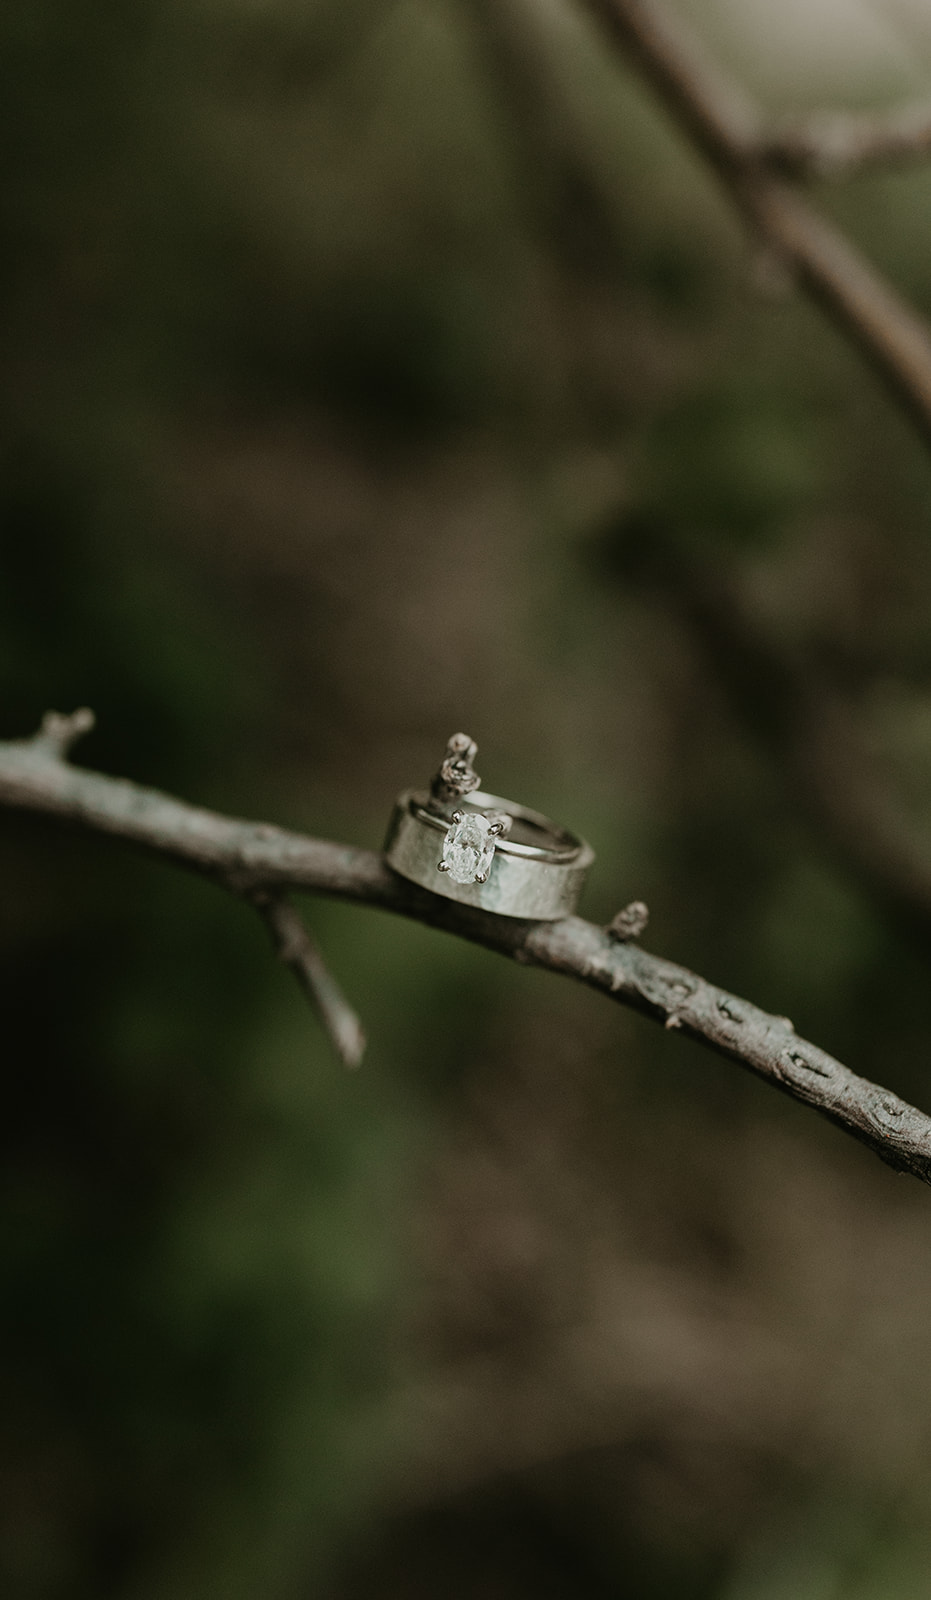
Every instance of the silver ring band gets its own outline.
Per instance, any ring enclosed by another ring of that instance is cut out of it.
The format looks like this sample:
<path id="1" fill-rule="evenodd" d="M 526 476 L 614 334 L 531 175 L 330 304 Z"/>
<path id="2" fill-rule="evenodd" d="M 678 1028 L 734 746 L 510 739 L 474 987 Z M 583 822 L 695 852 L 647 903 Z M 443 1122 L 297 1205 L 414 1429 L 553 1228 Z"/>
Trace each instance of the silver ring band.
<path id="1" fill-rule="evenodd" d="M 498 840 L 496 848 L 503 853 L 528 859 L 559 863 L 567 863 L 576 859 L 582 841 L 541 814 L 479 790 L 460 806 L 463 811 L 503 813 L 516 821 L 522 832 L 548 836 L 554 841 L 551 845 L 523 842 L 516 838 L 513 828 L 503 837 Z M 431 828 L 446 833 L 450 825 L 450 818 L 429 809 L 427 805 L 417 803 L 416 796 L 411 801 L 411 813 Z"/>
<path id="2" fill-rule="evenodd" d="M 455 807 L 438 804 L 428 791 L 407 790 L 398 798 L 388 829 L 384 852 L 389 865 L 400 875 L 444 897 L 502 915 L 539 920 L 555 920 L 573 913 L 594 854 L 587 843 L 541 814 L 477 789 L 459 799 Z M 471 881 L 461 881 L 475 866 Z"/>

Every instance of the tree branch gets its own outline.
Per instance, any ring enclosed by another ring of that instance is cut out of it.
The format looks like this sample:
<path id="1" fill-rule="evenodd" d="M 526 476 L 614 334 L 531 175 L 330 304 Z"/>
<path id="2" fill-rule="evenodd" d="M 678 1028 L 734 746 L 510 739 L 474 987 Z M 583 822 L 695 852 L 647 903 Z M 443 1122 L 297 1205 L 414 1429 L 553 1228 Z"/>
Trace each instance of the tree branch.
<path id="1" fill-rule="evenodd" d="M 651 0 L 579 0 L 655 89 L 695 146 L 704 154 L 752 229 L 867 358 L 906 411 L 927 445 L 931 445 L 931 329 L 857 249 L 770 168 L 767 142 L 745 97 L 706 60 L 698 42 Z"/>
<path id="2" fill-rule="evenodd" d="M 823 112 L 791 120 L 765 138 L 764 157 L 774 169 L 789 177 L 835 177 L 924 157 L 931 153 L 931 107 L 926 100 L 885 114 Z"/>
<path id="3" fill-rule="evenodd" d="M 124 780 L 74 768 L 42 732 L 31 740 L 0 743 L 0 805 L 68 820 L 127 841 L 200 872 L 240 894 L 275 893 L 287 888 L 308 890 L 388 910 L 463 937 L 519 961 L 571 977 L 700 1042 L 822 1113 L 897 1169 L 931 1183 L 931 1119 L 881 1087 L 859 1077 L 818 1048 L 798 1038 L 789 1020 L 768 1014 L 677 965 L 645 952 L 625 937 L 629 923 L 643 920 L 640 906 L 610 932 L 576 917 L 542 923 L 496 916 L 435 895 L 395 875 L 376 853 L 309 837 L 269 825 L 225 817 Z"/>

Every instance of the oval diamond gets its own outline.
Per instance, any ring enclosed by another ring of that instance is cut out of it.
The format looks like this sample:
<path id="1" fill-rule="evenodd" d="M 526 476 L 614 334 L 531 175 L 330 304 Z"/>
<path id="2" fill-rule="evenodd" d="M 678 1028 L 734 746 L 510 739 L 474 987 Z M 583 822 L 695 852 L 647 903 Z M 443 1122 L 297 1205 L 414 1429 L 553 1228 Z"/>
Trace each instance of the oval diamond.
<path id="1" fill-rule="evenodd" d="M 452 824 L 447 832 L 443 849 L 443 860 L 451 879 L 463 885 L 485 880 L 490 870 L 496 842 L 490 831 L 491 825 L 489 819 L 479 813 L 470 812 L 463 814 L 459 822 Z"/>

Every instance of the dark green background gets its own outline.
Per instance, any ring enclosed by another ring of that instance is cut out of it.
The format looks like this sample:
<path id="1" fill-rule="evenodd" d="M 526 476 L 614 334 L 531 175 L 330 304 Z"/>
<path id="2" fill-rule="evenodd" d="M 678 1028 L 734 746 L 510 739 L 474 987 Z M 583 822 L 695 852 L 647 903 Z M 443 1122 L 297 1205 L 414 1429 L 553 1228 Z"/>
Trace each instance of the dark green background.
<path id="1" fill-rule="evenodd" d="M 527 10 L 460 3 L 10 0 L 0 17 L 2 463 L 0 467 L 0 733 L 26 736 L 46 709 L 93 705 L 99 722 L 77 758 L 222 809 L 377 848 L 396 790 L 428 777 L 454 728 L 473 734 L 486 781 L 586 832 L 599 856 L 583 910 L 599 921 L 636 896 L 652 906 L 648 946 L 793 1019 L 800 1032 L 920 1104 L 930 1105 L 927 948 L 875 905 L 781 758 L 779 720 L 739 667 L 715 667 L 689 619 L 690 588 L 710 575 L 738 586 L 754 630 L 851 702 L 914 823 L 931 822 L 931 463 L 867 371 L 793 289 L 766 294 L 728 207 L 640 87 L 568 10 L 538 11 L 542 56 L 527 53 Z M 920 1600 L 931 1554 L 931 1213 L 925 1191 L 732 1067 L 583 991 L 378 913 L 315 902 L 307 915 L 371 1037 L 364 1070 L 347 1076 L 245 907 L 178 870 L 32 818 L 1 817 L 0 1567 L 9 1600 L 536 1600 L 546 1596 L 769 1600 Z M 846 30 L 778 72 L 749 24 L 730 37 L 720 15 L 709 44 L 777 108 L 830 96 L 865 101 L 915 93 L 931 60 L 929 29 L 854 69 Z M 931 308 L 929 175 L 919 166 L 818 196 L 923 310 Z"/>

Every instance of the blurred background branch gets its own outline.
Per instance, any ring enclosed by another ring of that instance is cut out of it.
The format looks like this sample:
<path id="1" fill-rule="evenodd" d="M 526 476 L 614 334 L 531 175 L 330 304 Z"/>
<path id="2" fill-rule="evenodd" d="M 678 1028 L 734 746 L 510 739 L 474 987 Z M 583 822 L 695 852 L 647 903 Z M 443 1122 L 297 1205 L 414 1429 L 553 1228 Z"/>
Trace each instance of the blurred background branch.
<path id="1" fill-rule="evenodd" d="M 651 83 L 695 145 L 707 157 L 758 237 L 799 280 L 875 367 L 907 411 L 926 443 L 931 445 L 931 331 L 926 323 L 840 232 L 767 169 L 767 146 L 760 127 L 738 90 L 705 63 L 704 53 L 679 21 L 652 0 L 583 0 L 584 5 Z"/>

